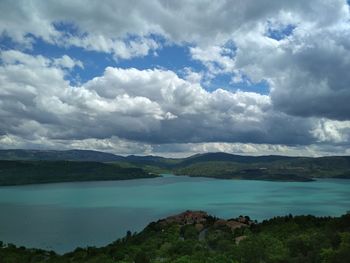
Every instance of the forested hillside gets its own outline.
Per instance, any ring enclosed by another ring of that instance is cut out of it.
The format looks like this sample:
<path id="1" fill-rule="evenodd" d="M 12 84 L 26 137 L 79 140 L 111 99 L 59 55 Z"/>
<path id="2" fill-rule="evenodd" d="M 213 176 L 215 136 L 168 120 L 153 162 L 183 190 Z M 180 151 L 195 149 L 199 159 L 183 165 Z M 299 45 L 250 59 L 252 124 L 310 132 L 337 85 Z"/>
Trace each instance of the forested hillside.
<path id="1" fill-rule="evenodd" d="M 150 172 L 155 174 L 168 173 L 179 175 L 199 176 L 229 179 L 264 180 L 279 181 L 311 181 L 315 178 L 341 178 L 345 179 L 350 178 L 350 156 L 334 156 L 313 158 L 309 157 L 293 157 L 272 155 L 270 156 L 248 156 L 236 155 L 225 153 L 212 153 L 198 154 L 185 158 L 167 158 L 156 156 L 139 156 L 131 155 L 126 157 L 102 152 L 77 150 L 63 151 L 12 150 L 0 150 L 0 160 L 55 161 L 78 161 L 83 162 L 88 166 L 87 162 L 113 163 L 124 168 L 137 168 L 144 173 Z"/>
<path id="2" fill-rule="evenodd" d="M 94 162 L 82 162 L 60 161 L 0 161 L 0 185 L 15 185 L 41 183 L 69 182 L 76 181 L 112 180 L 119 180 L 144 178 L 157 176 L 149 173 L 139 168 L 124 168 L 114 164 Z"/>
<path id="3" fill-rule="evenodd" d="M 61 256 L 51 252 L 33 249 L 27 249 L 9 244 L 1 244 L 0 257 L 2 263 L 11 263 L 15 262 L 28 263 L 58 263 L 62 262 L 83 263 L 104 262 L 102 263 L 123 262 L 147 263 L 151 262 L 158 263 L 162 262 L 193 263 L 259 263 L 263 262 L 274 263 L 350 263 L 350 214 L 335 218 L 319 218 L 312 216 L 299 216 L 295 217 L 291 215 L 271 219 L 256 224 L 247 217 L 242 217 L 229 220 L 223 220 L 208 215 L 204 212 L 188 211 L 184 213 L 151 223 L 144 230 L 137 234 L 128 233 L 123 239 L 118 240 L 111 244 L 101 248 L 90 247 L 86 248 L 78 248 L 74 251 Z"/>

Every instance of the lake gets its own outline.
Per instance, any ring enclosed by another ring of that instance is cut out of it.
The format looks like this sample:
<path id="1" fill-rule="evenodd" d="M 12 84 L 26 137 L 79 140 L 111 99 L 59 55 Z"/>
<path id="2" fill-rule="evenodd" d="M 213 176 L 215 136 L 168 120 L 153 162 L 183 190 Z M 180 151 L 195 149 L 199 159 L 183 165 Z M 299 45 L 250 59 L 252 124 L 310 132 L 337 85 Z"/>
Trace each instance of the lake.
<path id="1" fill-rule="evenodd" d="M 94 246 L 103 246 L 125 235 L 127 230 L 134 232 L 142 230 L 148 223 L 169 215 L 181 212 L 188 209 L 199 210 L 204 210 L 215 216 L 226 218 L 236 217 L 240 215 L 248 215 L 253 219 L 261 220 L 280 215 L 293 214 L 311 214 L 321 216 L 338 216 L 345 213 L 350 209 L 350 180 L 332 179 L 324 179 L 311 182 L 280 182 L 233 180 L 224 180 L 205 178 L 194 178 L 183 176 L 166 175 L 159 178 L 118 181 L 63 183 L 5 187 L 0 187 L 0 240 L 18 245 L 54 250 L 59 253 L 70 251 L 77 247 Z"/>

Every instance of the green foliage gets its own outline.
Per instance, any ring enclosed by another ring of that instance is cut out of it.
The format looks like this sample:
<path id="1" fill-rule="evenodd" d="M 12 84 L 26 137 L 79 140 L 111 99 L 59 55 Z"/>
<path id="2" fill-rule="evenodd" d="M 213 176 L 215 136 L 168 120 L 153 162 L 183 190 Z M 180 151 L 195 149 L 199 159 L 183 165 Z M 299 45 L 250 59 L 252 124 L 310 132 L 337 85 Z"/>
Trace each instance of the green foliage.
<path id="1" fill-rule="evenodd" d="M 194 225 L 179 225 L 175 223 L 163 224 L 159 222 L 149 224 L 140 234 L 133 234 L 129 232 L 127 236 L 105 247 L 99 248 L 92 247 L 84 248 L 79 248 L 72 252 L 61 256 L 54 253 L 41 250 L 19 248 L 10 244 L 4 244 L 0 249 L 0 263 L 7 263 L 38 263 L 61 263 L 65 262 L 78 263 L 86 262 L 90 263 L 101 262 L 109 263 L 113 262 L 146 263 L 150 262 L 205 263 L 224 262 L 237 263 L 260 263 L 264 262 L 273 263 L 314 263 L 318 262 L 327 263 L 350 263 L 350 214 L 337 218 L 317 218 L 312 216 L 284 217 L 277 217 L 252 226 L 248 231 L 237 230 L 233 232 L 227 227 L 215 225 L 215 219 L 205 226 L 206 232 L 204 240 L 199 240 L 198 232 Z M 237 244 L 234 238 L 243 233 L 246 237 Z"/>
<path id="2" fill-rule="evenodd" d="M 341 239 L 340 245 L 332 248 L 327 248 L 323 249 L 320 256 L 322 260 L 323 263 L 331 263 L 346 262 L 350 262 L 350 232 L 345 232 L 347 233 L 340 233 Z"/>
<path id="3" fill-rule="evenodd" d="M 336 156 L 315 158 L 299 157 L 271 156 L 242 156 L 223 153 L 209 153 L 207 154 L 202 154 L 183 159 L 173 167 L 173 172 L 177 174 L 196 176 L 201 176 L 219 178 L 249 179 L 258 180 L 289 181 L 308 181 L 316 177 L 325 177 L 350 178 L 350 156 Z"/>
<path id="4" fill-rule="evenodd" d="M 218 159 L 198 161 L 193 160 L 190 163 L 185 161 L 177 165 L 173 170 L 174 174 L 183 175 L 208 177 L 228 179 L 266 180 L 277 181 L 310 181 L 314 178 L 327 178 L 331 177 L 342 178 L 350 178 L 350 158 L 346 156 L 344 157 L 300 158 L 298 158 L 264 159 L 263 163 L 260 159 L 250 159 L 251 157 L 246 157 L 247 160 L 244 159 L 233 161 L 222 160 Z"/>
<path id="5" fill-rule="evenodd" d="M 0 150 L 0 159 L 5 160 L 16 160 L 39 161 L 37 160 L 54 162 L 61 161 L 80 161 L 84 166 L 89 167 L 87 161 L 107 162 L 116 164 L 119 169 L 136 169 L 142 177 L 152 177 L 148 173 L 154 174 L 171 173 L 182 175 L 211 177 L 215 178 L 280 181 L 309 181 L 315 178 L 350 178 L 350 156 L 338 156 L 314 158 L 300 157 L 272 156 L 243 156 L 224 153 L 215 153 L 199 154 L 185 158 L 176 159 L 153 156 L 130 156 L 124 157 L 102 152 L 77 150 L 65 151 L 47 151 L 25 150 Z M 31 183 L 31 181 L 48 182 L 66 181 L 72 179 L 62 178 L 57 180 L 46 180 L 48 175 L 48 167 L 46 167 L 45 179 L 41 178 L 21 179 L 18 174 L 15 184 L 20 184 Z M 102 168 L 103 175 L 109 178 L 100 180 L 115 180 L 121 179 L 108 176 L 108 168 Z M 7 184 L 8 177 L 4 177 L 8 171 L 5 171 L 5 175 L 0 173 L 0 183 Z M 32 173 L 34 168 L 28 167 L 28 173 Z M 85 180 L 99 180 L 98 178 L 91 179 L 89 176 Z M 130 176 L 130 177 L 122 177 L 127 179 L 139 177 Z M 132 170 L 126 173 L 133 173 Z"/>
<path id="6" fill-rule="evenodd" d="M 181 228 L 181 235 L 185 240 L 192 239 L 198 239 L 198 234 L 199 234 L 197 230 L 194 225 L 188 224 L 190 225 L 186 225 Z"/>
<path id="7" fill-rule="evenodd" d="M 57 161 L 0 161 L 0 185 L 15 185 L 41 183 L 67 182 L 74 181 L 114 180 L 120 180 L 142 178 L 153 177 L 156 175 L 150 174 L 139 168 L 124 168 L 114 164 L 94 162 Z"/>

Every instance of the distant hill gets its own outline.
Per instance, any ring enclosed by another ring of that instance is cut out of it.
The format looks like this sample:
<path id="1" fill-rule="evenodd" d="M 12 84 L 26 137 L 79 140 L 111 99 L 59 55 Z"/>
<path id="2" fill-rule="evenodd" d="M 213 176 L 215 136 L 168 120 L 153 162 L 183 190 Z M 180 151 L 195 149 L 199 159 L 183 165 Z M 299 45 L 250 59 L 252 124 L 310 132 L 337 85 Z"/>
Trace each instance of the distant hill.
<path id="1" fill-rule="evenodd" d="M 0 150 L 0 160 L 16 160 L 39 161 L 37 160 L 46 161 L 74 161 L 97 162 L 116 162 L 120 161 L 124 162 L 140 164 L 145 165 L 154 165 L 154 164 L 167 166 L 168 167 L 167 163 L 172 162 L 176 159 L 154 156 L 144 156 L 130 155 L 126 157 L 109 153 L 97 151 L 89 150 L 61 150 L 63 151 L 55 150 L 36 150 L 14 149 L 6 149 L 4 150 Z M 181 158 L 176 161 L 182 160 Z"/>
<path id="2" fill-rule="evenodd" d="M 314 178 L 339 178 L 350 179 L 350 156 L 334 156 L 314 158 L 310 157 L 294 157 L 273 155 L 263 156 L 248 156 L 236 155 L 222 152 L 198 154 L 185 158 L 168 158 L 157 156 L 140 156 L 132 155 L 124 157 L 105 152 L 81 150 L 53 151 L 37 150 L 0 150 L 0 160 L 53 161 L 70 161 L 114 163 L 124 168 L 137 168 L 147 172 L 158 174 L 165 173 L 170 173 L 181 175 L 233 179 L 263 180 L 282 181 L 310 181 Z"/>
<path id="3" fill-rule="evenodd" d="M 84 181 L 120 180 L 146 178 L 155 177 L 156 175 L 146 172 L 140 168 L 129 168 L 121 167 L 115 164 L 96 162 L 63 161 L 14 161 L 2 160 L 0 163 L 0 186 L 9 185 L 40 184 L 43 183 L 71 182 Z"/>
<path id="4" fill-rule="evenodd" d="M 15 149 L 13 150 L 0 150 L 0 160 L 42 160 L 57 161 L 61 160 L 70 161 L 85 161 L 106 162 L 110 162 L 124 160 L 125 158 L 121 156 L 114 155 L 114 154 L 96 151 L 86 150 L 68 150 L 64 151 L 48 150 L 31 150 Z"/>
<path id="5" fill-rule="evenodd" d="M 299 157 L 293 157 L 273 155 L 265 156 L 250 156 L 236 155 L 222 152 L 198 154 L 185 158 L 168 158 L 150 155 L 147 156 L 131 155 L 125 157 L 109 153 L 99 151 L 87 150 L 36 150 L 14 149 L 7 149 L 3 150 L 0 150 L 0 160 L 49 160 L 86 161 L 106 162 L 121 161 L 125 161 L 133 163 L 156 164 L 168 163 L 173 164 L 178 164 L 182 166 L 200 162 L 215 161 L 226 161 L 242 163 L 269 162 L 280 160 L 294 159 Z"/>
<path id="6" fill-rule="evenodd" d="M 211 153 L 197 154 L 184 159 L 181 163 L 182 167 L 184 165 L 189 165 L 194 163 L 203 162 L 222 161 L 226 162 L 249 163 L 273 162 L 274 161 L 286 160 L 299 158 L 299 157 L 277 156 L 279 155 L 257 156 L 248 156 L 238 155 L 221 152 L 217 152 L 215 153 Z"/>
<path id="7" fill-rule="evenodd" d="M 261 180 L 282 181 L 310 181 L 314 178 L 337 178 L 350 179 L 350 156 L 335 156 L 314 158 L 310 157 L 265 156 L 243 156 L 224 153 L 207 153 L 193 156 L 185 159 L 177 164 L 173 172 L 179 174 L 194 176 L 200 176 L 217 178 L 236 179 Z"/>

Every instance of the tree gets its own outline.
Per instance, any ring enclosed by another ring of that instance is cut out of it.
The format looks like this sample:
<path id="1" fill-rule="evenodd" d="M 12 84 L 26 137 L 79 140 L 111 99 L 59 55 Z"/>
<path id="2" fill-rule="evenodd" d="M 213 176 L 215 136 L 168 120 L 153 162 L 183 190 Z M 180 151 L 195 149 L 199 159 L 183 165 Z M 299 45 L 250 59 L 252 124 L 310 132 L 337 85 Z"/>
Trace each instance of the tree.
<path id="1" fill-rule="evenodd" d="M 151 262 L 149 257 L 148 256 L 145 252 L 141 251 L 142 252 L 137 253 L 135 257 L 135 263 L 149 263 Z"/>

